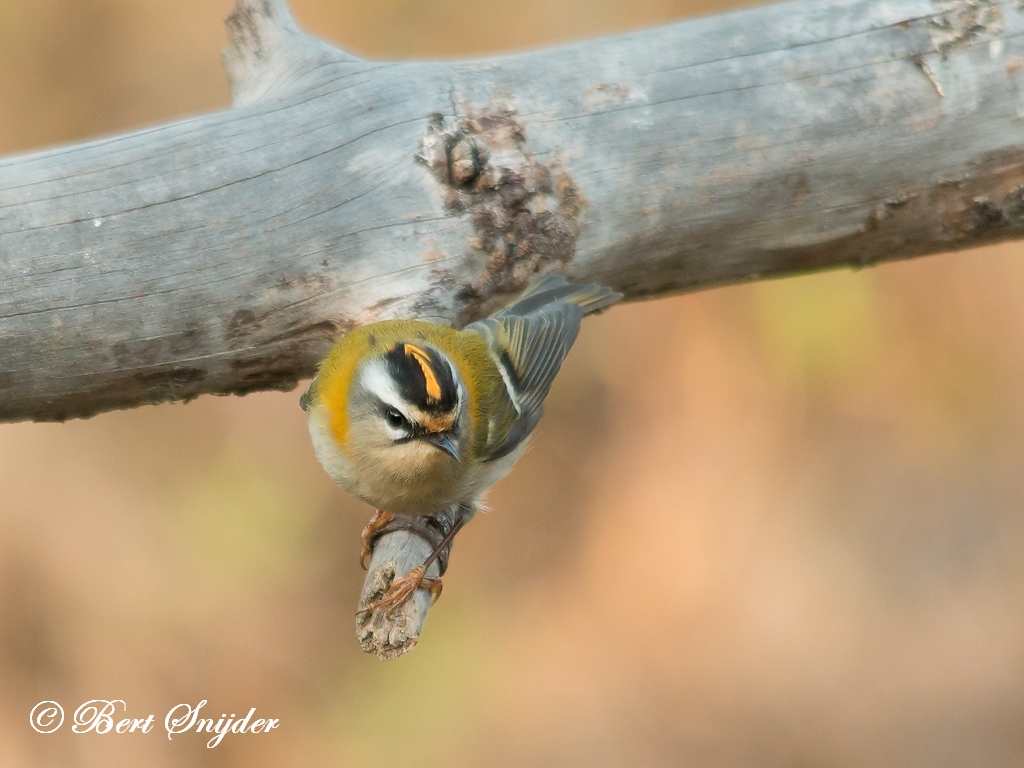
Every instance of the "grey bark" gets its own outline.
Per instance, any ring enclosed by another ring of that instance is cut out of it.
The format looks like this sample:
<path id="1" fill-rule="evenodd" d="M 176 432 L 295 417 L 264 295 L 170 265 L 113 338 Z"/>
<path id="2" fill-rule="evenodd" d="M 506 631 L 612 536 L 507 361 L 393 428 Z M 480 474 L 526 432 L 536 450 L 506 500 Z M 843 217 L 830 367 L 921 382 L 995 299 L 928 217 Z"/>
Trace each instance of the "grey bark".
<path id="1" fill-rule="evenodd" d="M 391 613 L 381 610 L 368 614 L 356 613 L 356 634 L 363 650 L 386 660 L 402 656 L 417 643 L 430 605 L 430 594 L 421 588 L 408 600 Z M 381 537 L 376 544 L 360 598 L 360 610 L 382 595 L 395 578 L 406 574 L 424 562 L 432 550 L 426 540 L 409 531 L 397 531 Z M 428 570 L 427 576 L 432 578 L 438 576 L 438 566 L 435 562 Z"/>
<path id="2" fill-rule="evenodd" d="M 127 135 L 0 160 L 0 420 L 57 420 L 158 401 L 295 386 L 343 331 L 354 324 L 406 314 L 453 322 L 477 315 L 519 288 L 535 270 L 558 269 L 574 279 L 605 282 L 635 299 L 813 268 L 869 264 L 1019 236 L 1024 222 L 1021 165 L 1024 160 L 1024 16 L 1010 0 L 807 0 L 521 55 L 466 62 L 375 62 L 359 60 L 299 32 L 280 0 L 240 0 L 229 24 L 234 44 L 225 58 L 239 108 Z"/>
<path id="3" fill-rule="evenodd" d="M 282 0 L 239 0 L 228 24 L 233 44 L 225 56 L 236 109 L 131 134 L 0 160 L 0 420 L 58 420 L 151 402 L 270 388 L 289 389 L 309 374 L 337 336 L 357 324 L 406 314 L 457 323 L 486 312 L 542 270 L 560 270 L 573 279 L 603 282 L 634 299 L 819 268 L 864 265 L 1020 237 L 1024 226 L 1024 14 L 1012 0 L 807 0 L 525 54 L 465 62 L 371 62 L 357 59 L 298 31 Z"/>

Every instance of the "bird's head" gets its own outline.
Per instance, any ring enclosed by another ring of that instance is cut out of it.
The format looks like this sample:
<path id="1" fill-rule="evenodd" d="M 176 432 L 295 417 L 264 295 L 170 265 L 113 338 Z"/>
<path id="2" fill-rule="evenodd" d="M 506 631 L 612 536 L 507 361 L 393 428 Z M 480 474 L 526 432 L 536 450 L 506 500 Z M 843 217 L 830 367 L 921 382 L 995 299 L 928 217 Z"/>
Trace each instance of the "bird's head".
<path id="1" fill-rule="evenodd" d="M 448 461 L 460 462 L 460 436 L 463 430 L 461 417 L 465 400 L 464 389 L 454 366 L 446 355 L 430 345 L 399 342 L 384 350 L 366 355 L 355 370 L 348 398 L 348 443 L 350 448 L 391 461 L 407 461 L 415 465 Z"/>

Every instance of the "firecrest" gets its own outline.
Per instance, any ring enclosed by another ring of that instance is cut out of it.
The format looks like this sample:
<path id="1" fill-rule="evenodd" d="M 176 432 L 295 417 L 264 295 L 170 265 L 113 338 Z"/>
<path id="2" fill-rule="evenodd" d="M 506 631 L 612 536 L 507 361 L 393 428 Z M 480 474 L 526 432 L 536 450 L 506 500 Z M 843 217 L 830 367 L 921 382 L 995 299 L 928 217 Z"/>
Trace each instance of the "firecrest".
<path id="1" fill-rule="evenodd" d="M 361 327 L 344 336 L 320 365 L 317 374 L 301 398 L 317 458 L 334 481 L 378 510 L 363 534 L 363 566 L 367 566 L 373 537 L 395 515 L 428 515 L 456 505 L 474 511 L 485 491 L 512 468 L 541 416 L 545 398 L 562 363 L 575 340 L 584 316 L 608 307 L 622 295 L 600 285 L 572 285 L 559 275 L 538 278 L 518 299 L 494 315 L 459 329 L 415 320 L 384 321 Z M 396 607 L 421 586 L 439 593 L 440 581 L 423 579 L 426 569 L 453 535 L 453 530 L 428 561 L 402 579 L 396 579 L 382 600 L 367 609 Z"/>

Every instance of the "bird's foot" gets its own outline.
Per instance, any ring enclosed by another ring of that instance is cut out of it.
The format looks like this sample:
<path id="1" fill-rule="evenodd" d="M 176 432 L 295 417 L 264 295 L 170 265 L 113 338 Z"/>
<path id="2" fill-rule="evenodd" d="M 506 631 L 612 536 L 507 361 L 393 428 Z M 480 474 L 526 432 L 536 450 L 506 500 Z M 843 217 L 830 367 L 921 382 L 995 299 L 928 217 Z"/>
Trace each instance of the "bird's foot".
<path id="1" fill-rule="evenodd" d="M 372 545 L 375 538 L 379 531 L 391 521 L 394 517 L 393 513 L 378 509 L 364 528 L 361 535 L 362 546 L 361 551 L 360 563 L 363 570 L 368 570 L 372 555 Z"/>
<path id="2" fill-rule="evenodd" d="M 388 614 L 392 613 L 412 596 L 418 588 L 427 588 L 431 594 L 431 606 L 435 603 L 442 591 L 442 582 L 440 578 L 425 578 L 426 567 L 422 565 L 415 568 L 404 576 L 395 578 L 380 599 L 376 600 L 359 611 L 357 615 L 367 614 L 383 608 Z"/>

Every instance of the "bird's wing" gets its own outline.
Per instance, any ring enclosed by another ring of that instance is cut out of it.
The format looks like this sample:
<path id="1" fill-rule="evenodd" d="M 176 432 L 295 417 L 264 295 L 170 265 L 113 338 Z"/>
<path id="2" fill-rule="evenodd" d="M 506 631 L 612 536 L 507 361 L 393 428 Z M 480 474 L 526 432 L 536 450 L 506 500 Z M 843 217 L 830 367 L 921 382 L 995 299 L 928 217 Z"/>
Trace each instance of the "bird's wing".
<path id="1" fill-rule="evenodd" d="M 515 302 L 491 317 L 471 324 L 466 328 L 482 336 L 504 382 L 510 408 L 497 408 L 510 416 L 499 421 L 483 453 L 483 458 L 492 460 L 507 455 L 527 438 L 538 422 L 553 381 L 578 334 L 583 316 L 608 306 L 622 296 L 604 287 L 593 285 L 574 286 L 559 276 L 548 276 L 538 281 Z"/>

